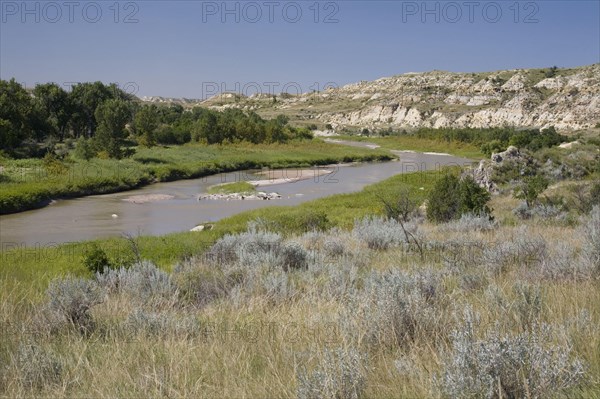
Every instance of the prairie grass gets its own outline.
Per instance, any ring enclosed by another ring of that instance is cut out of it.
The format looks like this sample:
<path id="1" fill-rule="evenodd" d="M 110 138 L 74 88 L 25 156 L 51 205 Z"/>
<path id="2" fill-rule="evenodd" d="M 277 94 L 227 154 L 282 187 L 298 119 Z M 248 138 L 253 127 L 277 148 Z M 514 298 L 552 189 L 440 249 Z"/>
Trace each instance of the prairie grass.
<path id="1" fill-rule="evenodd" d="M 423 247 L 423 256 L 400 236 L 388 245 L 373 245 L 390 231 L 400 231 L 393 221 L 377 219 L 385 213 L 376 196 L 393 195 L 400 185 L 422 200 L 437 177 L 435 173 L 398 176 L 355 193 L 320 199 L 292 208 L 280 208 L 279 217 L 264 210 L 250 212 L 217 222 L 212 230 L 161 237 L 137 237 L 143 263 L 94 275 L 67 255 L 87 243 L 65 245 L 48 251 L 43 260 L 32 253 L 4 252 L 0 278 L 0 368 L 0 397 L 321 397 L 344 398 L 377 397 L 598 397 L 600 393 L 600 271 L 598 263 L 599 208 L 566 227 L 553 219 L 543 223 L 534 219 L 510 223 L 512 199 L 495 197 L 496 224 L 470 217 L 450 225 L 433 225 L 416 216 L 408 224 Z M 309 211 L 324 211 L 334 227 L 324 231 L 306 231 L 289 221 Z M 126 240 L 97 241 L 115 259 L 128 249 Z M 62 319 L 51 316 L 57 309 Z"/>

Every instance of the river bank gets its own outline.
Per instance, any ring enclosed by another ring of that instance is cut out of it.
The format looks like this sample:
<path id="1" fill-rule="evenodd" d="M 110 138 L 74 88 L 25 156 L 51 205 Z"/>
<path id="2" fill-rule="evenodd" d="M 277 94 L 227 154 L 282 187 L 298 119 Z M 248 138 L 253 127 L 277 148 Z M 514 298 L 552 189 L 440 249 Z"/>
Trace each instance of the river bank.
<path id="1" fill-rule="evenodd" d="M 260 145 L 239 144 L 206 146 L 198 145 L 146 148 L 140 148 L 132 158 L 120 160 L 93 159 L 89 161 L 81 161 L 70 159 L 49 162 L 38 159 L 12 160 L 0 159 L 2 189 L 0 193 L 0 214 L 10 214 L 43 207 L 58 199 L 77 198 L 92 195 L 116 193 L 137 189 L 156 183 L 198 178 L 235 171 L 266 168 L 301 168 L 309 166 L 333 164 L 343 162 L 364 162 L 392 160 L 394 156 L 386 151 L 374 151 L 367 148 L 344 148 L 318 140 L 284 144 Z"/>

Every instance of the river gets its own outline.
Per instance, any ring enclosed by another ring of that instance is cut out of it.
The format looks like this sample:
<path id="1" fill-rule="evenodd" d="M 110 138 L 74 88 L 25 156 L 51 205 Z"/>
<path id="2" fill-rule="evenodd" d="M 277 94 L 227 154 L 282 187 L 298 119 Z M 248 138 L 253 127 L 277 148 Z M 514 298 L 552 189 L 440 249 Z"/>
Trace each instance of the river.
<path id="1" fill-rule="evenodd" d="M 0 240 L 3 249 L 19 245 L 44 247 L 49 245 L 122 235 L 126 233 L 137 235 L 161 235 L 169 233 L 187 231 L 201 223 L 215 221 L 248 210 L 270 206 L 288 206 L 335 194 L 359 191 L 364 187 L 400 173 L 434 170 L 443 166 L 471 164 L 471 160 L 440 154 L 391 151 L 400 157 L 398 161 L 331 166 L 325 168 L 334 170 L 332 174 L 299 181 L 262 187 L 258 190 L 281 193 L 282 199 L 269 201 L 241 201 L 197 200 L 198 195 L 206 192 L 209 186 L 226 182 L 265 179 L 254 171 L 246 171 L 215 175 L 204 178 L 155 184 L 139 189 L 112 194 L 91 196 L 74 199 L 58 200 L 43 208 L 12 214 L 0 216 Z M 137 195 L 171 195 L 172 199 L 143 203 L 132 203 L 124 200 Z M 334 141 L 341 145 L 359 145 L 371 148 L 377 147 L 370 143 Z M 293 178 L 296 171 L 289 169 L 287 176 Z"/>

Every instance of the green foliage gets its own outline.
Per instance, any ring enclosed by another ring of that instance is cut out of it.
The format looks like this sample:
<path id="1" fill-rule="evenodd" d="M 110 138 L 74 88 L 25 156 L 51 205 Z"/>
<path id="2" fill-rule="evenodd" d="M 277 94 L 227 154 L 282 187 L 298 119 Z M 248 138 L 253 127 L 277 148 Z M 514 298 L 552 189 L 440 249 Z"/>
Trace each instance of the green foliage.
<path id="1" fill-rule="evenodd" d="M 491 214 L 491 210 L 487 205 L 487 204 L 491 198 L 490 193 L 486 190 L 478 185 L 471 176 L 467 176 L 462 179 L 458 187 L 460 199 L 460 204 L 459 213 L 460 215 L 469 213 L 479 215 L 487 215 Z"/>
<path id="2" fill-rule="evenodd" d="M 145 105 L 140 108 L 136 113 L 134 119 L 134 128 L 135 132 L 138 137 L 138 141 L 142 146 L 151 147 L 156 144 L 155 132 L 158 127 L 159 117 L 157 111 L 157 107 L 153 105 L 149 106 Z"/>
<path id="3" fill-rule="evenodd" d="M 489 157 L 494 153 L 503 152 L 506 148 L 502 143 L 500 140 L 493 140 L 488 143 L 486 143 L 481 146 L 481 150 L 485 155 Z"/>
<path id="4" fill-rule="evenodd" d="M 558 68 L 557 66 L 553 66 L 546 70 L 545 74 L 544 74 L 546 78 L 551 78 L 555 76 L 556 76 L 557 70 L 558 72 Z"/>
<path id="5" fill-rule="evenodd" d="M 256 191 L 255 187 L 251 183 L 240 181 L 242 182 L 236 182 L 221 184 L 214 186 L 210 187 L 208 191 L 211 194 L 219 194 L 242 193 L 251 193 Z"/>
<path id="6" fill-rule="evenodd" d="M 458 189 L 460 180 L 455 174 L 446 174 L 440 178 L 429 195 L 427 205 L 427 218 L 432 221 L 437 223 L 444 222 L 454 219 L 458 216 L 460 207 L 460 195 Z"/>
<path id="7" fill-rule="evenodd" d="M 90 140 L 82 136 L 77 140 L 75 150 L 73 154 L 75 158 L 87 161 L 94 157 L 96 153 Z"/>
<path id="8" fill-rule="evenodd" d="M 67 173 L 69 169 L 64 162 L 60 160 L 57 156 L 52 153 L 48 152 L 43 160 L 43 164 L 46 171 L 49 175 L 61 175 Z"/>
<path id="9" fill-rule="evenodd" d="M 34 101 L 45 123 L 46 133 L 47 134 L 57 137 L 61 140 L 65 137 L 73 109 L 72 99 L 64 89 L 55 83 L 49 83 L 45 84 L 37 84 L 33 91 L 35 99 Z"/>
<path id="10" fill-rule="evenodd" d="M 97 245 L 93 245 L 89 251 L 85 254 L 83 262 L 86 268 L 93 273 L 103 273 L 105 268 L 111 268 L 112 266 L 107 254 L 102 248 Z"/>
<path id="11" fill-rule="evenodd" d="M 30 96 L 22 86 L 13 79 L 9 81 L 0 80 L 0 149 L 11 151 L 18 147 L 23 140 L 32 136 L 33 132 L 32 125 L 32 118 L 33 104 Z"/>
<path id="12" fill-rule="evenodd" d="M 125 127 L 131 118 L 131 110 L 129 106 L 125 101 L 118 99 L 112 99 L 104 102 L 96 109 L 95 116 L 98 125 L 98 129 L 94 141 L 98 149 L 106 151 L 111 158 L 120 158 L 124 155 L 121 148 L 126 135 Z"/>
<path id="13" fill-rule="evenodd" d="M 458 219 L 462 214 L 472 213 L 473 214 L 484 214 L 489 215 L 491 211 L 487 204 L 490 199 L 490 194 L 483 188 L 476 184 L 472 177 L 468 176 L 462 179 L 453 174 L 447 173 L 438 180 L 429 194 L 427 205 L 427 218 L 431 221 L 438 223 L 447 222 L 454 219 Z"/>
<path id="14" fill-rule="evenodd" d="M 539 195 L 548 187 L 549 183 L 548 179 L 541 175 L 537 175 L 533 176 L 527 176 L 523 178 L 514 193 L 514 198 L 525 200 L 527 207 L 531 207 L 537 200 Z"/>
<path id="15" fill-rule="evenodd" d="M 468 143 L 480 146 L 482 151 L 487 155 L 497 151 L 505 149 L 510 145 L 535 151 L 541 148 L 551 147 L 557 145 L 566 140 L 566 137 L 557 133 L 553 126 L 543 130 L 533 129 L 517 130 L 513 128 L 500 128 L 478 129 L 468 128 L 462 129 L 442 128 L 444 129 L 422 128 L 413 133 L 416 137 L 440 141 Z"/>

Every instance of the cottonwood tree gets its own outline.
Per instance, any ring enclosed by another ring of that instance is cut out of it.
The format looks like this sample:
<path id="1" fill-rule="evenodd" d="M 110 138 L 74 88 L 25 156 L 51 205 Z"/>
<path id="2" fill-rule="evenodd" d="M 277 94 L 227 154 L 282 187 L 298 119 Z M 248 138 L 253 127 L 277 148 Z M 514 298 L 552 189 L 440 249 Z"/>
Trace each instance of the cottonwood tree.
<path id="1" fill-rule="evenodd" d="M 127 123 L 131 120 L 131 110 L 128 103 L 119 99 L 110 99 L 99 105 L 95 112 L 95 117 L 98 128 L 94 139 L 97 148 L 102 151 L 106 151 L 111 158 L 121 158 L 123 154 L 121 147 L 127 135 L 125 128 Z"/>

